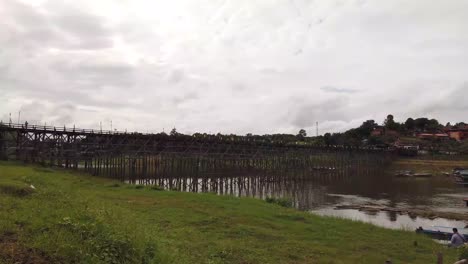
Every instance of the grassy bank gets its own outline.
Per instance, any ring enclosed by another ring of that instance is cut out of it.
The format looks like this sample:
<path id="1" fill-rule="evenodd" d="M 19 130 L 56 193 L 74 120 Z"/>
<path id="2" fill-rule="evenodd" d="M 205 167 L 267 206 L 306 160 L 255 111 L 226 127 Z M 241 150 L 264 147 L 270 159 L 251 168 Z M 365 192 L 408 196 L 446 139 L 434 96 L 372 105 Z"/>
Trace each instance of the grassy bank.
<path id="1" fill-rule="evenodd" d="M 395 161 L 392 165 L 392 169 L 396 171 L 397 170 L 412 170 L 418 172 L 429 172 L 436 176 L 442 176 L 446 172 L 452 172 L 454 168 L 459 167 L 464 168 L 468 168 L 468 160 L 432 159 L 431 160 L 429 156 L 427 159 L 407 158 L 401 158 Z"/>
<path id="2" fill-rule="evenodd" d="M 362 223 L 311 215 L 255 199 L 164 191 L 155 188 L 125 185 L 114 181 L 63 171 L 3 162 L 0 167 L 0 262 L 9 263 L 181 263 L 382 263 L 389 258 L 395 263 L 435 263 L 436 252 L 444 252 L 446 263 L 454 263 L 456 252 L 447 249 L 422 236 L 409 232 L 389 230 Z"/>

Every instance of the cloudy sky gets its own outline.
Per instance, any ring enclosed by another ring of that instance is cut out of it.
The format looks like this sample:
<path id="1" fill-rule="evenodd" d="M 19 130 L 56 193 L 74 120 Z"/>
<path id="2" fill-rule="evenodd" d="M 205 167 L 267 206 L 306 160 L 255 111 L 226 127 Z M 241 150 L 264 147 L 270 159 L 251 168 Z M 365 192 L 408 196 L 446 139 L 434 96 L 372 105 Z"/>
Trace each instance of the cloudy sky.
<path id="1" fill-rule="evenodd" d="M 100 122 L 109 130 L 111 119 L 114 128 L 152 132 L 167 131 L 175 127 L 181 132 L 240 133 L 296 133 L 301 127 L 312 132 L 317 121 L 321 132 L 346 130 L 370 118 L 380 122 L 391 112 L 400 122 L 409 116 L 438 118 L 441 122 L 468 121 L 468 0 L 403 0 L 397 1 L 333 0 L 160 0 L 38 1 L 0 0 L 0 119 L 8 121 L 10 112 L 15 122 L 21 110 L 21 122 L 97 128 Z"/>

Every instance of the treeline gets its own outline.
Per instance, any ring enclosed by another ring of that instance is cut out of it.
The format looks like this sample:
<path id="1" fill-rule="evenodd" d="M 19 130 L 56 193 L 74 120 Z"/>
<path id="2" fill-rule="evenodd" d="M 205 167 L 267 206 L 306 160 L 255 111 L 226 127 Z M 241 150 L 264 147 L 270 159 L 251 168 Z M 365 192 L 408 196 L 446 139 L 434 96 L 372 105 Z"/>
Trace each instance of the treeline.
<path id="1" fill-rule="evenodd" d="M 192 135 L 187 135 L 177 132 L 176 127 L 166 136 L 180 139 L 193 140 L 200 140 L 206 142 L 241 142 L 254 144 L 273 145 L 280 145 L 284 146 L 293 145 L 305 145 L 323 146 L 325 145 L 321 137 L 307 137 L 307 132 L 303 129 L 299 130 L 299 131 L 296 135 L 292 134 L 273 134 L 257 135 L 250 133 L 245 135 L 227 134 L 223 134 L 219 133 L 215 134 L 199 133 L 195 133 Z M 159 136 L 167 135 L 163 133 Z"/>
<path id="2" fill-rule="evenodd" d="M 259 144 L 293 145 L 316 146 L 342 146 L 357 147 L 368 146 L 387 147 L 392 144 L 402 136 L 412 136 L 418 133 L 442 133 L 445 128 L 461 128 L 466 126 L 465 122 L 460 122 L 453 125 L 449 123 L 445 125 L 441 124 L 438 120 L 426 118 L 408 118 L 405 122 L 401 123 L 395 121 L 393 115 L 388 115 L 381 125 L 374 120 L 368 120 L 362 123 L 359 127 L 350 129 L 344 132 L 336 133 L 327 133 L 322 136 L 313 137 L 307 136 L 306 130 L 300 129 L 297 134 L 276 134 L 256 135 L 249 133 L 245 135 L 225 134 L 218 133 L 218 134 L 195 133 L 192 135 L 179 134 L 175 128 L 167 136 L 191 139 L 199 139 L 205 141 L 244 142 Z M 382 135 L 372 135 L 374 130 L 382 130 Z"/>
<path id="3" fill-rule="evenodd" d="M 342 145 L 361 146 L 365 145 L 385 148 L 389 146 L 401 139 L 412 140 L 414 144 L 424 148 L 435 150 L 450 150 L 468 153 L 468 142 L 459 143 L 454 140 L 441 141 L 437 139 L 426 141 L 417 140 L 414 136 L 420 133 L 429 133 L 433 134 L 440 133 L 445 133 L 445 129 L 451 129 L 464 128 L 468 125 L 462 121 L 453 125 L 449 123 L 443 125 L 437 119 L 421 118 L 408 118 L 405 122 L 401 123 L 395 121 L 393 115 L 388 115 L 381 125 L 373 120 L 364 121 L 361 126 L 354 128 L 342 133 L 326 133 L 323 137 L 323 141 L 325 145 Z"/>

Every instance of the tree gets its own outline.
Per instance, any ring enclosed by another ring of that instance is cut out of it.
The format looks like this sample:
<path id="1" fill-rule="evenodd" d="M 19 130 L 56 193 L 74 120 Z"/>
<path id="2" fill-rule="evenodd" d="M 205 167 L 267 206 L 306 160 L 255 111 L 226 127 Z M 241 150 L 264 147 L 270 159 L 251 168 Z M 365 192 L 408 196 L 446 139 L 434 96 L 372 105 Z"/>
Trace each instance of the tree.
<path id="1" fill-rule="evenodd" d="M 307 136 L 306 130 L 302 129 L 300 129 L 298 133 L 298 137 L 300 134 L 300 136 L 305 137 Z"/>
<path id="2" fill-rule="evenodd" d="M 405 126 L 406 130 L 414 130 L 415 128 L 415 124 L 416 126 L 415 120 L 412 118 L 408 118 L 405 123 Z"/>
<path id="3" fill-rule="evenodd" d="M 443 127 L 439 124 L 438 120 L 434 119 L 430 119 L 427 124 L 425 128 L 427 131 L 432 132 L 436 132 L 442 128 Z"/>
<path id="4" fill-rule="evenodd" d="M 300 129 L 296 137 L 300 140 L 303 141 L 307 135 L 306 130 L 302 129 Z"/>
<path id="5" fill-rule="evenodd" d="M 388 115 L 387 116 L 387 117 L 384 122 L 384 124 L 386 127 L 389 123 L 390 124 L 394 123 L 394 116 L 390 114 Z"/>
<path id="6" fill-rule="evenodd" d="M 427 118 L 418 118 L 416 119 L 415 120 L 415 129 L 419 130 L 420 131 L 424 131 L 429 121 L 429 119 Z"/>
<path id="7" fill-rule="evenodd" d="M 385 120 L 384 123 L 385 128 L 389 130 L 401 131 L 401 124 L 394 121 L 394 116 L 390 114 L 389 114 Z"/>
<path id="8" fill-rule="evenodd" d="M 179 134 L 176 129 L 175 127 L 171 130 L 170 134 L 171 136 L 175 136 Z"/>
<path id="9" fill-rule="evenodd" d="M 369 137 L 372 131 L 378 126 L 377 123 L 376 124 L 374 120 L 368 120 L 364 122 L 363 122 L 361 126 L 358 128 L 357 129 L 357 133 L 360 139 L 361 138 L 365 138 Z"/>
<path id="10" fill-rule="evenodd" d="M 327 132 L 328 133 L 325 133 L 323 137 L 324 137 L 324 141 L 327 146 L 333 145 L 332 136 L 331 134 Z"/>

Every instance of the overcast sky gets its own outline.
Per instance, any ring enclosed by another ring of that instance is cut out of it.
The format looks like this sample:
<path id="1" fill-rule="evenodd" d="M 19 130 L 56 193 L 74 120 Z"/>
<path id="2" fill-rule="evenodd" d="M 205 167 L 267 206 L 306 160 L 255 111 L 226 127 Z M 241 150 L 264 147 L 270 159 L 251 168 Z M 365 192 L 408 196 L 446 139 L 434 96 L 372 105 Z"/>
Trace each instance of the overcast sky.
<path id="1" fill-rule="evenodd" d="M 468 121 L 468 0 L 337 1 L 273 0 L 152 0 L 34 1 L 0 0 L 0 119 L 17 121 L 19 109 L 22 122 L 97 128 L 101 120 L 105 129 L 109 129 L 111 119 L 114 128 L 152 132 L 167 131 L 174 127 L 185 133 L 201 132 L 222 133 L 296 133 L 301 127 L 314 135 L 317 121 L 321 133 L 345 130 L 358 125 L 368 118 L 381 122 L 391 112 L 399 122 L 409 117 L 427 116 L 444 122 Z"/>

